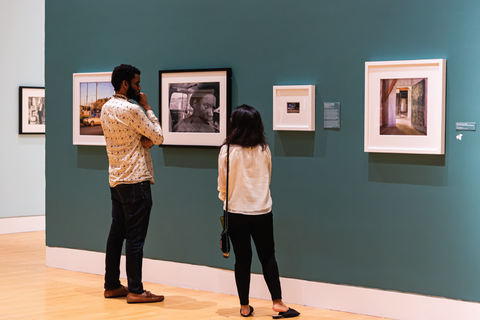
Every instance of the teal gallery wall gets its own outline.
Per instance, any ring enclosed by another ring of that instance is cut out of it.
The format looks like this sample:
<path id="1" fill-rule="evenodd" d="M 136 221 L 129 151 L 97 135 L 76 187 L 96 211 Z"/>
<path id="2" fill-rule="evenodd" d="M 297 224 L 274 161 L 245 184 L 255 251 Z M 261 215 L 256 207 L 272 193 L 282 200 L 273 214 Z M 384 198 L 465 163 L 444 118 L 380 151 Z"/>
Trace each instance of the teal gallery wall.
<path id="1" fill-rule="evenodd" d="M 479 138 L 477 132 L 465 132 L 462 141 L 456 139 L 455 121 L 479 121 L 479 98 L 480 42 L 479 1 L 406 0 L 401 3 L 377 0 L 231 1 L 220 0 L 106 1 L 76 1 L 46 0 L 46 34 L 45 75 L 48 123 L 46 137 L 46 193 L 47 245 L 104 252 L 110 221 L 108 162 L 104 147 L 72 145 L 72 73 L 110 71 L 120 63 L 133 64 L 142 70 L 142 87 L 158 115 L 158 70 L 232 67 L 232 105 L 249 104 L 261 111 L 273 156 L 273 174 L 271 188 L 273 194 L 277 255 L 281 276 L 306 280 L 400 291 L 480 302 L 480 225 L 478 188 Z M 218 246 L 221 208 L 216 189 L 218 148 L 155 147 L 152 151 L 156 181 L 153 191 L 154 205 L 144 255 L 149 258 L 232 269 L 234 259 L 222 259 Z M 364 62 L 369 61 L 447 59 L 446 120 L 446 155 L 367 154 L 363 150 L 364 108 Z M 272 85 L 312 84 L 316 86 L 316 132 L 281 132 L 272 130 Z M 341 130 L 323 130 L 323 102 L 341 102 Z M 262 272 L 256 261 L 252 271 Z"/>

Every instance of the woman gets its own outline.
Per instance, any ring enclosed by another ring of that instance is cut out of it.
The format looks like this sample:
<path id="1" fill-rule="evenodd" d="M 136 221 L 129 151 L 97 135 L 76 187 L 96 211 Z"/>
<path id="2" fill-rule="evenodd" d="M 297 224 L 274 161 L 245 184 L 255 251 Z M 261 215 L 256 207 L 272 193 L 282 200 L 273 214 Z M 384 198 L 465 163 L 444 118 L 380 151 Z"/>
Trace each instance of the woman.
<path id="1" fill-rule="evenodd" d="M 224 202 L 226 198 L 227 151 L 229 144 L 229 179 L 228 210 L 228 230 L 235 255 L 235 278 L 241 306 L 240 314 L 245 317 L 251 316 L 254 309 L 249 304 L 250 269 L 252 260 L 251 237 L 253 239 L 263 271 L 264 277 L 271 295 L 274 311 L 280 313 L 273 318 L 288 318 L 298 316 L 298 312 L 286 306 L 282 301 L 279 274 L 274 252 L 272 201 L 269 188 L 271 171 L 271 153 L 265 138 L 264 127 L 259 112 L 251 106 L 243 105 L 234 109 L 230 121 L 229 133 L 220 151 L 218 162 L 219 170 L 218 184 L 219 198 Z"/>

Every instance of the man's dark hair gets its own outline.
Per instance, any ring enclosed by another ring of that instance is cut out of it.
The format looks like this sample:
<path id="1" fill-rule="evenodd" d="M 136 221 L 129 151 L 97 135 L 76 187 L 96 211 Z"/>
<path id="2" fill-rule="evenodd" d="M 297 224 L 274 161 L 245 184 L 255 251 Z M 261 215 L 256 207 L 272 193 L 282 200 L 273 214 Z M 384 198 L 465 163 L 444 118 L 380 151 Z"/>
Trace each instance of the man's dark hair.
<path id="1" fill-rule="evenodd" d="M 264 126 L 259 112 L 253 107 L 243 104 L 243 105 L 236 107 L 232 113 L 227 137 L 224 144 L 235 144 L 244 147 L 254 147 L 260 144 L 265 151 L 267 144 L 264 130 Z"/>
<path id="2" fill-rule="evenodd" d="M 112 75 L 111 82 L 113 86 L 115 91 L 119 91 L 122 83 L 125 79 L 129 84 L 133 78 L 134 78 L 136 74 L 140 75 L 140 70 L 130 65 L 125 64 L 121 64 L 120 66 L 115 67 L 112 73 Z"/>

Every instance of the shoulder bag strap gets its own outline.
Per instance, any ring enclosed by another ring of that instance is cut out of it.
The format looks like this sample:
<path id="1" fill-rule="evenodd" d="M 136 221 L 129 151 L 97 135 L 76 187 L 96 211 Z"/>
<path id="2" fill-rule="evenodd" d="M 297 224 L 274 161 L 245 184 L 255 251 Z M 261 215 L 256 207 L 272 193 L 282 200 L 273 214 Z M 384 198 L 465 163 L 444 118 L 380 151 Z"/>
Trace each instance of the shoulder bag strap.
<path id="1" fill-rule="evenodd" d="M 227 148 L 227 166 L 226 185 L 226 201 L 224 215 L 224 231 L 228 231 L 228 198 L 229 192 L 228 194 L 229 184 L 229 152 L 230 146 L 228 143 Z"/>

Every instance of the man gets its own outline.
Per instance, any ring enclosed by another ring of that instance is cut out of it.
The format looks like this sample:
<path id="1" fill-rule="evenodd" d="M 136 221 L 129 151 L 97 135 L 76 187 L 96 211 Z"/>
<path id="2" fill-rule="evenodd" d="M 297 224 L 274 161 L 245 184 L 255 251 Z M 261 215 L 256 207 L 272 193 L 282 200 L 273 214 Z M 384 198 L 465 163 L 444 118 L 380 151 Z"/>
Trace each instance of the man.
<path id="1" fill-rule="evenodd" d="M 197 93 L 193 93 L 190 99 L 190 105 L 194 110 L 192 115 L 186 118 L 179 121 L 176 125 L 173 130 L 175 132 L 219 132 L 218 128 L 215 128 L 213 124 L 213 110 L 216 109 L 216 98 L 213 94 L 209 94 L 201 95 Z"/>
<path id="2" fill-rule="evenodd" d="M 142 270 L 143 248 L 147 232 L 152 202 L 150 184 L 154 184 L 153 168 L 149 149 L 155 144 L 161 144 L 163 140 L 163 134 L 158 120 L 148 104 L 147 96 L 140 92 L 140 71 L 133 66 L 122 64 L 113 70 L 111 82 L 115 91 L 114 96 L 103 107 L 101 113 L 101 121 L 106 143 L 106 147 L 109 160 L 109 179 L 112 203 L 112 223 L 107 242 L 106 255 L 105 289 L 104 294 L 105 298 L 127 296 L 127 303 L 150 302 L 164 301 L 164 297 L 144 290 L 142 282 Z M 121 284 L 119 279 L 120 273 L 119 267 L 122 248 L 126 238 L 126 269 L 128 284 L 128 289 Z M 138 104 L 133 103 L 128 100 L 135 100 Z"/>
<path id="3" fill-rule="evenodd" d="M 44 120 L 44 108 L 45 104 L 44 102 L 44 98 L 40 97 L 39 99 L 38 97 L 38 105 L 37 109 L 38 119 L 38 123 L 42 125 L 43 124 L 44 124 L 43 118 Z"/>

